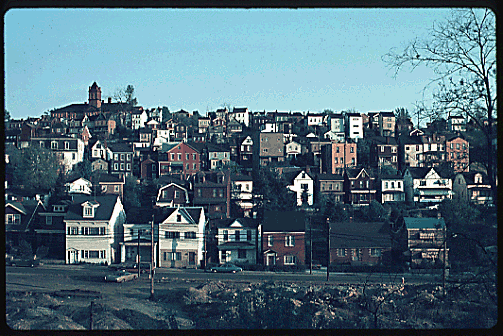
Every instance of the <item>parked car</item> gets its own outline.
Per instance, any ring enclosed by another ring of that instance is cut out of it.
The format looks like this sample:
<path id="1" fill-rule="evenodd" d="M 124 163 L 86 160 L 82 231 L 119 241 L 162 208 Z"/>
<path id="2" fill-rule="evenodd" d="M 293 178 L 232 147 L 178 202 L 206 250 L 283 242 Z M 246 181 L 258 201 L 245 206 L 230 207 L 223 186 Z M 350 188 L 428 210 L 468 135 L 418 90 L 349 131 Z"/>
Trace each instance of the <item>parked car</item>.
<path id="1" fill-rule="evenodd" d="M 8 264 L 11 266 L 28 267 L 32 267 L 39 266 L 39 260 L 33 259 L 12 259 Z"/>
<path id="2" fill-rule="evenodd" d="M 106 275 L 104 279 L 108 282 L 116 282 L 121 283 L 126 281 L 133 280 L 138 278 L 138 274 L 131 273 L 126 271 L 117 271 L 117 272 L 110 274 Z"/>
<path id="3" fill-rule="evenodd" d="M 220 265 L 211 267 L 210 270 L 212 272 L 232 273 L 241 272 L 242 270 L 242 268 L 230 263 Z"/>

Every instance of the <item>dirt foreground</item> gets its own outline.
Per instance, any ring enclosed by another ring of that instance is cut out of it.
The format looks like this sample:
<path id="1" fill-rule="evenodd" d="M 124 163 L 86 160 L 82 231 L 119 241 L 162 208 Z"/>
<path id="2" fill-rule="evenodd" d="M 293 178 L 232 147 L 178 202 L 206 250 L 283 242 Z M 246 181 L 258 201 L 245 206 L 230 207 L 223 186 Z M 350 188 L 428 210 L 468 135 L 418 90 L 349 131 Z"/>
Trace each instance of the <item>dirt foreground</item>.
<path id="1" fill-rule="evenodd" d="M 206 282 L 194 287 L 158 291 L 153 301 L 147 297 L 131 296 L 93 298 L 87 297 L 58 296 L 53 293 L 19 292 L 8 292 L 6 296 L 6 323 L 13 330 L 124 330 L 211 329 L 426 329 L 462 329 L 473 328 L 480 329 L 493 328 L 497 322 L 497 305 L 496 288 L 472 284 L 448 287 L 446 297 L 440 286 L 391 284 L 369 285 L 309 285 L 301 286 L 291 283 L 238 283 Z"/>

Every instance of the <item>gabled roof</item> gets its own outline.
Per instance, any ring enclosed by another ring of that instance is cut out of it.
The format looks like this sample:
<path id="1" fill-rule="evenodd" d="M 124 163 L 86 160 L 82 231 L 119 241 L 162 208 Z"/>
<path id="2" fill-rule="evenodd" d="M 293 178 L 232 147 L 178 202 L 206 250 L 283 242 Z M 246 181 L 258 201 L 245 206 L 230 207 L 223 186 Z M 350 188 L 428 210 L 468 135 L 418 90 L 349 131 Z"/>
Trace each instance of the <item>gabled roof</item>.
<path id="1" fill-rule="evenodd" d="M 350 223 L 346 222 L 332 222 L 330 225 L 331 231 L 330 244 L 331 248 L 368 248 L 391 247 L 391 238 L 389 230 L 389 225 L 381 222 L 354 222 Z"/>
<path id="2" fill-rule="evenodd" d="M 264 215 L 264 220 L 262 226 L 262 232 L 305 232 L 305 228 L 304 213 L 296 211 L 266 211 Z"/>
<path id="3" fill-rule="evenodd" d="M 218 228 L 232 228 L 237 229 L 241 228 L 246 229 L 257 229 L 257 227 L 259 223 L 257 219 L 247 218 L 226 218 L 228 219 L 224 219 L 214 220 L 215 226 Z"/>
<path id="4" fill-rule="evenodd" d="M 361 167 L 362 168 L 346 168 L 345 171 L 349 179 L 355 179 L 359 177 L 364 171 L 370 178 L 374 178 L 372 170 Z"/>
<path id="5" fill-rule="evenodd" d="M 9 225 L 5 227 L 5 231 L 28 231 L 32 225 L 34 225 L 37 219 L 35 215 L 37 211 L 45 211 L 45 207 L 41 201 L 31 200 L 26 200 L 22 202 L 6 202 L 4 207 L 11 207 L 15 209 L 21 213 L 21 222 L 17 225 Z"/>
<path id="6" fill-rule="evenodd" d="M 445 226 L 445 222 L 443 218 L 423 218 L 407 217 L 402 218 L 407 229 L 434 229 L 438 228 L 443 229 Z"/>
<path id="7" fill-rule="evenodd" d="M 97 171 L 95 172 L 94 172 L 91 178 L 93 184 L 106 183 L 124 183 L 124 180 L 119 177 L 115 175 L 110 174 Z"/>
<path id="8" fill-rule="evenodd" d="M 409 171 L 411 176 L 416 179 L 423 178 L 427 175 L 427 173 L 433 168 L 429 167 L 408 167 L 405 169 Z"/>

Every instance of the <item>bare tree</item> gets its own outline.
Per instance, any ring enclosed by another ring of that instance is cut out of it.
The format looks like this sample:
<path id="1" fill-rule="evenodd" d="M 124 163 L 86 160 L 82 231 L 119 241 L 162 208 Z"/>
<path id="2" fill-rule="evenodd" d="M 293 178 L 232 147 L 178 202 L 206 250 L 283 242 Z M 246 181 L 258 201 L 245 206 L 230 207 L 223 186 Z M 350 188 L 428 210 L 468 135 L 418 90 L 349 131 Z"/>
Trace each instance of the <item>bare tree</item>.
<path id="1" fill-rule="evenodd" d="M 409 67 L 413 70 L 422 65 L 432 68 L 436 75 L 431 82 L 439 85 L 437 90 L 433 94 L 434 103 L 433 109 L 445 113 L 455 113 L 460 114 L 472 120 L 484 134 L 487 148 L 487 172 L 493 192 L 496 201 L 496 187 L 495 182 L 496 170 L 492 148 L 493 132 L 493 114 L 496 108 L 496 36 L 495 15 L 490 9 L 453 9 L 451 17 L 440 23 L 433 25 L 430 32 L 430 37 L 426 40 L 417 39 L 409 43 L 401 53 L 393 49 L 383 56 L 383 60 L 390 68 L 395 70 L 395 77 L 402 68 Z"/>

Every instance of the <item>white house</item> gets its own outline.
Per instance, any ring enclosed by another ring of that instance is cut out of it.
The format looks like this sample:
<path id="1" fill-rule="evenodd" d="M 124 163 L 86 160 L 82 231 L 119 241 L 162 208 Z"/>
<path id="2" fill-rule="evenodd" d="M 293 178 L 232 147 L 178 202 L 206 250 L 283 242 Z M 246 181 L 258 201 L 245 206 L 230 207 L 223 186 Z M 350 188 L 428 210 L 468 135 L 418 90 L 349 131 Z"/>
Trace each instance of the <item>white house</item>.
<path id="1" fill-rule="evenodd" d="M 324 115 L 320 113 L 320 114 L 307 113 L 306 118 L 307 127 L 308 126 L 322 126 L 323 124 Z"/>
<path id="2" fill-rule="evenodd" d="M 138 110 L 134 110 L 131 114 L 132 122 L 132 129 L 135 130 L 145 127 L 145 123 L 146 123 L 148 119 L 148 115 L 145 110 L 139 109 Z"/>
<path id="3" fill-rule="evenodd" d="M 83 194 L 90 195 L 92 192 L 92 183 L 88 180 L 82 177 L 65 184 L 66 192 L 69 194 Z"/>
<path id="4" fill-rule="evenodd" d="M 91 148 L 90 152 L 91 160 L 102 159 L 106 161 L 109 159 L 106 146 L 99 140 L 97 140 L 91 147 Z"/>
<path id="5" fill-rule="evenodd" d="M 234 219 L 226 219 L 218 220 L 216 224 L 217 228 L 217 246 L 219 253 L 219 259 L 220 263 L 231 262 L 241 264 L 255 264 L 257 261 L 257 222 L 255 219 L 247 218 L 238 218 Z"/>
<path id="6" fill-rule="evenodd" d="M 381 199 L 381 203 L 398 202 L 405 202 L 405 194 L 403 177 L 399 175 L 390 175 L 381 177 L 380 189 Z"/>
<path id="7" fill-rule="evenodd" d="M 314 201 L 314 181 L 312 177 L 307 173 L 303 170 L 295 176 L 292 181 L 291 179 L 292 185 L 286 187 L 297 194 L 297 206 L 301 206 L 303 202 L 304 197 L 308 205 L 313 205 Z"/>
<path id="8" fill-rule="evenodd" d="M 250 176 L 244 175 L 231 175 L 231 201 L 236 203 L 235 204 L 239 207 L 242 212 L 244 217 L 251 217 L 251 212 L 253 208 L 253 180 Z"/>
<path id="9" fill-rule="evenodd" d="M 243 107 L 245 108 L 233 108 L 233 111 L 228 113 L 228 120 L 234 119 L 240 123 L 245 125 L 247 127 L 249 126 L 250 120 L 250 113 L 247 107 Z"/>
<path id="10" fill-rule="evenodd" d="M 161 208 L 163 211 L 162 218 L 159 224 L 159 267 L 184 268 L 198 268 L 204 260 L 204 236 L 206 221 L 206 216 L 202 207 L 180 207 L 178 208 Z"/>
<path id="11" fill-rule="evenodd" d="M 405 169 L 403 176 L 404 178 L 404 185 L 407 201 L 411 201 L 423 203 L 437 203 L 442 202 L 445 198 L 451 199 L 453 194 L 452 191 L 452 179 L 445 176 L 441 176 L 434 168 L 422 167 L 409 167 Z"/>
<path id="12" fill-rule="evenodd" d="M 346 126 L 346 136 L 352 139 L 359 139 L 363 138 L 363 119 L 360 113 L 347 113 L 345 114 L 346 122 L 345 120 Z"/>
<path id="13" fill-rule="evenodd" d="M 125 212 L 119 196 L 110 195 L 93 197 L 87 196 L 74 196 L 74 203 L 68 206 L 68 210 L 64 218 L 66 237 L 66 249 L 65 258 L 66 264 L 72 264 L 81 262 L 94 263 L 102 263 L 111 264 L 120 260 L 119 251 L 119 243 L 121 239 L 121 230 L 126 218 Z"/>
<path id="14" fill-rule="evenodd" d="M 295 157 L 295 158 L 302 153 L 302 148 L 300 144 L 294 141 L 292 141 L 285 145 L 285 153 L 287 158 L 290 158 Z"/>

